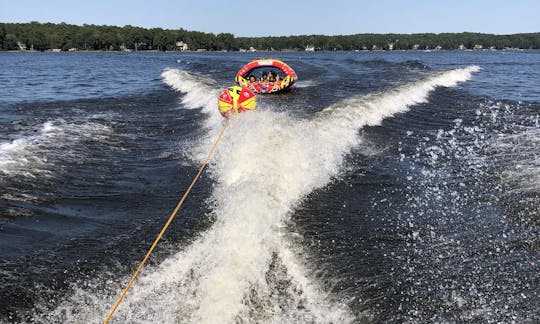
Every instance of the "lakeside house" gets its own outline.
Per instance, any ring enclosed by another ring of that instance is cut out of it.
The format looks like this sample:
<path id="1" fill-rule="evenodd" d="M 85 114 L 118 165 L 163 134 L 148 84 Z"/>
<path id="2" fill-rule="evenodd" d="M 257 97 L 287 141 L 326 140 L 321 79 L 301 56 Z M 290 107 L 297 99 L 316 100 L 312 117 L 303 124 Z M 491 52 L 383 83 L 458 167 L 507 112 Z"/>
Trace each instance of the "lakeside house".
<path id="1" fill-rule="evenodd" d="M 430 51 L 449 50 L 455 49 L 463 51 L 512 50 L 523 50 L 518 47 L 505 47 L 501 48 L 494 45 L 471 44 L 466 46 L 462 43 L 456 48 L 446 48 L 440 45 L 433 46 L 422 44 L 415 44 L 409 45 L 409 49 Z M 156 46 L 149 42 L 133 42 L 134 48 L 130 48 L 123 43 L 119 46 L 109 45 L 101 50 L 109 51 L 113 51 L 117 50 L 129 52 L 134 51 L 144 51 L 153 50 Z M 398 47 L 397 41 L 387 41 L 385 45 L 376 44 L 368 45 L 363 45 L 359 48 L 350 47 L 350 50 L 359 51 L 380 51 L 407 50 L 407 48 L 403 49 Z M 276 49 L 272 47 L 262 49 L 262 51 L 304 51 L 308 52 L 325 50 L 310 44 L 297 48 Z M 186 42 L 180 40 L 174 42 L 174 47 L 167 50 L 186 51 L 194 51 L 201 52 L 214 50 L 206 48 L 190 49 Z M 9 50 L 26 51 L 35 52 L 34 45 L 28 45 L 20 41 L 13 42 Z M 86 51 L 86 42 L 83 49 L 76 47 L 50 48 L 40 49 L 40 51 L 57 52 L 65 51 L 72 52 L 81 51 Z M 241 52 L 256 52 L 261 50 L 251 46 L 247 49 L 243 48 L 237 49 Z M 335 47 L 327 50 L 343 50 Z M 159 49 L 164 50 L 162 46 Z"/>
<path id="2" fill-rule="evenodd" d="M 26 44 L 22 43 L 18 41 L 16 42 L 18 43 L 16 43 L 18 47 L 19 50 L 21 51 L 25 51 L 27 48 Z"/>
<path id="3" fill-rule="evenodd" d="M 189 47 L 187 43 L 183 41 L 176 41 L 176 49 L 180 51 L 188 51 L 189 49 Z"/>

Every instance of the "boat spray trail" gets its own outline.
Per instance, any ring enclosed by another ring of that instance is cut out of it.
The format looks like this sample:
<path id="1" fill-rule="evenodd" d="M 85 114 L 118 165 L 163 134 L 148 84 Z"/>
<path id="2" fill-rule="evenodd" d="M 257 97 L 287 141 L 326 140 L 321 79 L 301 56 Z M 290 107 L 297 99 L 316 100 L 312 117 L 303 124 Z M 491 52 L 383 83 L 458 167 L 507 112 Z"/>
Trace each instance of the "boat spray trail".
<path id="1" fill-rule="evenodd" d="M 286 114 L 261 110 L 254 113 L 241 114 L 234 118 L 208 170 L 215 183 L 210 203 L 214 224 L 188 247 L 169 257 L 159 265 L 145 270 L 124 301 L 113 320 L 120 322 L 166 322 L 229 323 L 237 321 L 254 322 L 352 322 L 359 319 L 348 308 L 346 300 L 353 296 L 336 296 L 325 290 L 312 274 L 314 270 L 300 258 L 300 248 L 288 240 L 286 224 L 295 208 L 313 190 L 324 186 L 340 173 L 345 156 L 361 141 L 357 131 L 367 125 L 377 125 L 384 119 L 406 111 L 410 106 L 426 101 L 430 91 L 440 86 L 451 87 L 469 79 L 477 66 L 444 72 L 376 95 L 348 99 L 330 107 L 312 119 L 295 119 Z M 62 316 L 66 320 L 102 321 L 106 311 L 102 306 L 110 304 L 81 289 L 49 316 Z M 189 74 L 171 70 L 164 73 L 165 82 L 189 96 L 205 86 L 193 80 Z M 209 115 L 208 120 L 220 115 L 215 107 L 215 98 L 210 91 L 194 102 L 184 98 L 184 105 L 200 106 Z M 91 304 L 78 312 L 69 311 L 83 300 Z M 199 158 L 195 149 L 194 160 Z"/>

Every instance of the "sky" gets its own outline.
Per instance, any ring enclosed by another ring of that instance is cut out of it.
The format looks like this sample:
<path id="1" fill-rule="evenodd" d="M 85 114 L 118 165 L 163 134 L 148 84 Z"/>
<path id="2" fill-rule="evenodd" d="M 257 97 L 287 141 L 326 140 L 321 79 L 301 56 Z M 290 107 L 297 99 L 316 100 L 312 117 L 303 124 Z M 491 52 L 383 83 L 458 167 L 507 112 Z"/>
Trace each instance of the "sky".
<path id="1" fill-rule="evenodd" d="M 327 35 L 345 35 L 365 33 L 417 33 L 474 32 L 500 34 L 540 32 L 540 0 L 369 0 L 334 0 L 330 1 L 314 0 L 227 1 L 221 0 L 94 0 L 0 0 L 0 22 L 28 22 L 32 21 L 56 23 L 110 25 L 118 26 L 131 25 L 147 28 L 182 29 L 212 33 L 231 33 L 238 37 L 252 37 L 320 34 Z"/>

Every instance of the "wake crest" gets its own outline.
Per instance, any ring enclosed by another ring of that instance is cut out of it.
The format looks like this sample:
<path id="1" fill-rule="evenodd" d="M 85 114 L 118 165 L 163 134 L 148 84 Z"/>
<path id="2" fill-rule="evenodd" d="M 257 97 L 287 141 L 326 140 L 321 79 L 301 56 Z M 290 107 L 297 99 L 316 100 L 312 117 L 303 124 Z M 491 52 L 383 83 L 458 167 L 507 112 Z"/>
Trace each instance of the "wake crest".
<path id="1" fill-rule="evenodd" d="M 222 122 L 222 118 L 217 109 L 217 98 L 219 94 L 219 90 L 211 79 L 184 71 L 176 69 L 166 69 L 161 75 L 164 82 L 173 89 L 184 94 L 182 101 L 182 107 L 189 109 L 201 109 L 208 117 L 207 123 L 209 127 L 214 127 Z"/>

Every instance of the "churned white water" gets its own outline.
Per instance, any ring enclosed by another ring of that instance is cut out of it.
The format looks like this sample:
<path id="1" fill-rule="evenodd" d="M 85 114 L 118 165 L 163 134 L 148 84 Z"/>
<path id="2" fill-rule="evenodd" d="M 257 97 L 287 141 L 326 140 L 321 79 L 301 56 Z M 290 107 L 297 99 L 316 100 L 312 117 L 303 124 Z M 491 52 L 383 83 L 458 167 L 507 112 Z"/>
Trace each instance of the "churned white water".
<path id="1" fill-rule="evenodd" d="M 163 80 L 167 85 L 176 90 L 185 94 L 182 100 L 183 107 L 190 109 L 202 109 L 202 111 L 208 115 L 208 122 L 211 126 L 220 123 L 222 118 L 217 109 L 217 99 L 220 91 L 211 79 L 201 76 L 188 73 L 188 72 L 176 69 L 166 69 L 161 76 Z"/>
<path id="2" fill-rule="evenodd" d="M 501 134 L 497 139 L 495 143 L 495 149 L 502 152 L 511 158 L 521 154 L 519 160 L 516 160 L 513 166 L 503 172 L 502 177 L 507 182 L 513 187 L 515 192 L 538 192 L 540 189 L 540 158 L 538 155 L 538 149 L 540 146 L 540 126 L 529 127 L 522 129 L 518 134 Z"/>
<path id="3" fill-rule="evenodd" d="M 427 101 L 429 93 L 437 87 L 452 87 L 469 79 L 480 68 L 473 66 L 445 72 L 378 94 L 348 99 L 329 107 L 312 119 L 295 119 L 286 114 L 262 110 L 238 115 L 231 122 L 208 170 L 215 183 L 211 202 L 215 223 L 189 246 L 168 258 L 158 266 L 145 269 L 132 288 L 114 316 L 113 323 L 221 323 L 248 322 L 289 323 L 296 322 L 345 323 L 357 320 L 349 310 L 345 299 L 353 296 L 332 296 L 312 275 L 313 269 L 299 257 L 299 248 L 287 240 L 286 222 L 295 208 L 308 193 L 327 184 L 340 173 L 344 157 L 361 141 L 357 131 L 367 125 L 378 125 L 384 119 L 408 110 L 410 106 Z M 188 108 L 200 108 L 207 114 L 212 133 L 205 140 L 205 149 L 211 145 L 222 122 L 216 107 L 217 92 L 195 75 L 177 70 L 166 70 L 162 76 L 165 83 L 186 94 L 182 104 Z M 60 317 L 69 322 L 98 322 L 104 318 L 116 296 L 112 296 L 106 300 L 81 288 L 75 294 L 56 309 L 49 317 Z M 194 159 L 200 161 L 202 154 L 194 148 Z"/>
<path id="4" fill-rule="evenodd" d="M 70 156 L 71 151 L 79 143 L 84 140 L 89 140 L 98 141 L 105 140 L 113 131 L 111 127 L 98 123 L 90 121 L 86 121 L 78 123 L 68 122 L 62 119 L 59 119 L 46 122 L 40 125 L 31 133 L 22 135 L 10 141 L 0 143 L 0 180 L 4 177 L 28 177 L 32 178 L 43 177 L 55 177 L 55 169 L 54 162 L 60 155 L 63 159 L 72 158 L 80 158 L 76 156 Z"/>

